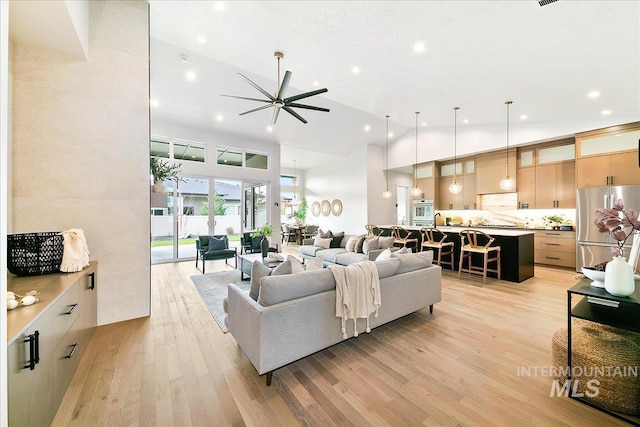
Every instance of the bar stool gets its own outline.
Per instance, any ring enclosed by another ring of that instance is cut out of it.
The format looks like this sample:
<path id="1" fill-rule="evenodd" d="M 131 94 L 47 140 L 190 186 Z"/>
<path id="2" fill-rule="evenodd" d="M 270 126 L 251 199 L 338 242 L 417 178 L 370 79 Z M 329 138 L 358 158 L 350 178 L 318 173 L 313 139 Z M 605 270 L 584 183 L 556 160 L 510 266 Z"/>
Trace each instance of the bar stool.
<path id="1" fill-rule="evenodd" d="M 394 238 L 394 245 L 402 245 L 404 248 L 411 244 L 414 248 L 417 253 L 419 249 L 419 238 L 420 234 L 418 231 L 416 236 L 416 233 L 412 231 L 406 230 L 405 228 L 398 226 L 391 226 L 391 234 Z"/>
<path id="2" fill-rule="evenodd" d="M 500 246 L 491 246 L 495 239 L 489 235 L 479 230 L 469 229 L 460 232 L 461 242 L 461 247 L 459 267 L 458 278 L 461 278 L 461 273 L 466 272 L 472 274 L 482 274 L 483 278 L 483 284 L 486 284 L 487 272 L 493 272 L 497 273 L 497 278 L 501 279 L 501 267 L 500 256 L 501 250 Z M 483 267 L 475 266 L 472 263 L 472 254 L 483 254 Z M 496 261 L 497 265 L 496 269 L 488 269 L 488 263 Z M 465 259 L 468 259 L 468 267 L 464 269 L 463 264 Z"/>
<path id="3" fill-rule="evenodd" d="M 437 262 L 436 260 L 437 265 L 449 265 L 452 271 L 455 271 L 454 254 L 454 242 L 446 242 L 448 235 L 435 227 L 423 227 L 421 231 L 423 238 L 421 247 L 423 251 L 426 248 L 437 249 L 438 251 Z M 441 259 L 445 256 L 450 257 L 448 262 Z"/>

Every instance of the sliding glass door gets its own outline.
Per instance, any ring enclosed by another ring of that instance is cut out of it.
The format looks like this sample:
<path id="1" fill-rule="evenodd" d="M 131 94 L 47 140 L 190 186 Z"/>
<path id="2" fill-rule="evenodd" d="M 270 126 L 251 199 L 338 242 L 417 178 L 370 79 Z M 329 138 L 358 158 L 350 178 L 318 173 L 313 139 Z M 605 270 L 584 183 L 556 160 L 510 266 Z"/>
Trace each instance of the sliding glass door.
<path id="1" fill-rule="evenodd" d="M 256 229 L 266 224 L 267 222 L 267 185 L 260 183 L 258 184 L 245 184 L 244 197 L 244 227 L 247 231 Z"/>

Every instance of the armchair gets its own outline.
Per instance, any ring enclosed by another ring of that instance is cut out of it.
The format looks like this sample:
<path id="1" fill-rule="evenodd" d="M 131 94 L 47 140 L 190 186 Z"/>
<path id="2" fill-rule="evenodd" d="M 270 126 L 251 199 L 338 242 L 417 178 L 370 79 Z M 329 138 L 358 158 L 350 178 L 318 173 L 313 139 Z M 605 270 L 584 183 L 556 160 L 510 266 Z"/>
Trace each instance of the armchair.
<path id="1" fill-rule="evenodd" d="M 196 248 L 197 252 L 196 257 L 196 269 L 198 266 L 198 259 L 202 260 L 202 273 L 205 274 L 205 260 L 220 260 L 224 259 L 226 264 L 228 259 L 233 258 L 235 259 L 235 266 L 237 269 L 237 253 L 236 248 L 229 248 L 228 236 L 224 235 L 214 235 L 210 236 L 199 236 L 196 242 Z"/>
<path id="2" fill-rule="evenodd" d="M 252 253 L 257 253 L 261 252 L 261 245 L 262 237 L 251 237 L 252 232 L 245 232 L 241 237 L 241 251 L 244 251 L 245 254 Z M 268 251 L 271 252 L 278 252 L 279 250 L 278 245 L 276 244 L 274 245 L 270 245 Z"/>

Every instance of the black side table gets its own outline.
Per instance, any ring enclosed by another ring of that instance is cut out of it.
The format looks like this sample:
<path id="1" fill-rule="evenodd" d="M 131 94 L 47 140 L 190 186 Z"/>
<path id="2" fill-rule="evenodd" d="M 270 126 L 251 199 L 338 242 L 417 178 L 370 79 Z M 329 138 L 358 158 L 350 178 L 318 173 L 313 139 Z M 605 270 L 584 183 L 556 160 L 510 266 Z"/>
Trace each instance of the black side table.
<path id="1" fill-rule="evenodd" d="M 621 329 L 640 333 L 640 282 L 636 281 L 636 287 L 634 293 L 627 297 L 618 297 L 610 294 L 604 289 L 590 286 L 591 280 L 585 278 L 567 290 L 568 330 L 567 360 L 569 385 L 571 386 L 572 362 L 572 318 L 578 318 Z M 581 397 L 574 397 L 570 392 L 570 397 L 636 426 L 640 426 L 640 418 L 626 415 L 607 409 Z M 579 296 L 583 297 L 572 307 L 572 296 Z"/>

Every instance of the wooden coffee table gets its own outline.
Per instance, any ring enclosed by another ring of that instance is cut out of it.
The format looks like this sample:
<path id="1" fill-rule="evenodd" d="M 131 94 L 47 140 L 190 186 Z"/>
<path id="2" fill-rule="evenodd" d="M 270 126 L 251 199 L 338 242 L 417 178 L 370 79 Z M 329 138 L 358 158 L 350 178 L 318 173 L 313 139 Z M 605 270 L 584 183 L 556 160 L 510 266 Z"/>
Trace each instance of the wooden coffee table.
<path id="1" fill-rule="evenodd" d="M 238 254 L 238 263 L 237 267 L 241 272 L 241 280 L 246 280 L 251 277 L 251 273 L 253 262 L 257 260 L 263 263 L 267 267 L 272 269 L 282 263 L 282 261 L 271 262 L 266 260 L 268 259 L 262 257 L 261 253 L 252 253 L 250 254 Z M 248 276 L 245 278 L 245 274 Z"/>

